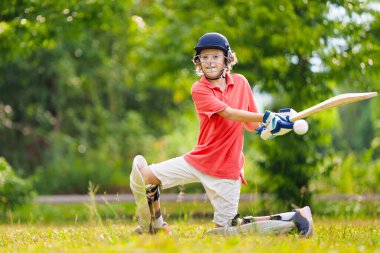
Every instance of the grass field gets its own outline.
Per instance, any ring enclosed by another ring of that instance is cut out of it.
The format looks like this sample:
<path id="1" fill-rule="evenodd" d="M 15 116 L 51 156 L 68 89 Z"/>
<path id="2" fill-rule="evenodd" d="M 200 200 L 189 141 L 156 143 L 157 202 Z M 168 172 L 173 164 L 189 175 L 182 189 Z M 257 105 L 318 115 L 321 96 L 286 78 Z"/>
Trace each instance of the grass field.
<path id="1" fill-rule="evenodd" d="M 137 225 L 134 221 L 134 203 L 117 203 L 103 204 L 87 203 L 83 204 L 57 205 L 34 203 L 7 213 L 1 217 L 0 234 L 0 252 L 139 252 L 245 252 L 255 253 L 260 252 L 380 252 L 380 213 L 379 202 L 371 201 L 367 202 L 359 201 L 317 202 L 313 207 L 313 211 L 315 223 L 315 237 L 308 239 L 300 239 L 297 235 L 277 236 L 260 236 L 256 235 L 233 237 L 202 237 L 205 231 L 213 227 L 212 220 L 212 206 L 207 202 L 163 203 L 162 210 L 166 219 L 171 225 L 173 236 L 160 235 L 154 236 L 147 235 L 139 236 L 132 235 L 132 231 Z M 263 209 L 260 204 L 248 202 L 240 202 L 239 209 L 243 215 L 253 214 L 258 216 Z M 275 213 L 279 210 L 270 210 L 263 213 Z"/>
<path id="2" fill-rule="evenodd" d="M 380 220 L 374 219 L 361 219 L 345 220 L 321 219 L 315 218 L 315 237 L 308 239 L 301 239 L 297 235 L 277 236 L 260 236 L 256 235 L 232 237 L 215 236 L 207 237 L 202 236 L 204 231 L 212 227 L 212 223 L 199 221 L 175 222 L 171 224 L 173 235 L 169 236 L 161 234 L 154 236 L 149 235 L 137 236 L 130 233 L 137 224 L 124 222 L 104 224 L 85 224 L 65 226 L 59 225 L 47 225 L 43 226 L 33 225 L 0 225 L 0 252 L 236 252 L 356 252 L 380 252 Z"/>

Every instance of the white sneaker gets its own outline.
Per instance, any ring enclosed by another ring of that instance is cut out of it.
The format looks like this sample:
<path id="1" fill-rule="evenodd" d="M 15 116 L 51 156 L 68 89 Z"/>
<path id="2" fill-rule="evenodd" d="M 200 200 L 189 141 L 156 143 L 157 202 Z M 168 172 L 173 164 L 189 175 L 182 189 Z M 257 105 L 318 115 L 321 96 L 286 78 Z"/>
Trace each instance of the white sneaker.
<path id="1" fill-rule="evenodd" d="M 164 222 L 162 227 L 158 228 L 153 228 L 148 232 L 146 233 L 151 234 L 163 233 L 167 235 L 172 235 L 172 233 L 169 226 L 166 222 Z M 140 235 L 145 233 L 143 227 L 139 226 L 132 232 Z"/>
<path id="2" fill-rule="evenodd" d="M 311 211 L 309 206 L 302 207 L 304 208 L 294 210 L 296 213 L 292 219 L 296 226 L 298 230 L 300 237 L 306 238 L 314 236 L 313 235 L 313 223 Z"/>

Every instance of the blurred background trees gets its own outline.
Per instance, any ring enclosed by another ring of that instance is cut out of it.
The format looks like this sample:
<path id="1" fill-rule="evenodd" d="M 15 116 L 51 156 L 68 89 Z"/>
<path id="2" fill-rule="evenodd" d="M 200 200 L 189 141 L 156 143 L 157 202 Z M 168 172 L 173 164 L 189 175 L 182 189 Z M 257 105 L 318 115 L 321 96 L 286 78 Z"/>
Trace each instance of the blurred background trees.
<path id="1" fill-rule="evenodd" d="M 89 180 L 99 185 L 102 192 L 127 192 L 131 160 L 137 154 L 144 154 L 151 164 L 189 151 L 197 141 L 198 125 L 190 94 L 191 85 L 199 78 L 194 74 L 192 62 L 193 47 L 200 36 L 207 32 L 216 31 L 226 35 L 240 60 L 234 71 L 245 75 L 254 89 L 260 108 L 275 110 L 289 106 L 300 111 L 337 93 L 379 91 L 380 63 L 380 5 L 375 1 L 289 1 L 241 1 L 237 0 L 200 2 L 188 1 L 72 1 L 26 1 L 4 0 L 0 4 L 0 153 L 15 169 L 19 177 L 33 177 L 35 187 L 39 193 L 86 193 Z M 375 99 L 320 114 L 309 119 L 310 129 L 306 136 L 288 135 L 265 143 L 256 134 L 246 133 L 246 175 L 250 184 L 243 192 L 272 192 L 288 204 L 292 203 L 298 205 L 308 203 L 312 192 L 378 192 L 376 185 L 380 179 L 380 122 L 379 99 Z M 200 191 L 199 186 L 185 186 L 186 191 Z"/>

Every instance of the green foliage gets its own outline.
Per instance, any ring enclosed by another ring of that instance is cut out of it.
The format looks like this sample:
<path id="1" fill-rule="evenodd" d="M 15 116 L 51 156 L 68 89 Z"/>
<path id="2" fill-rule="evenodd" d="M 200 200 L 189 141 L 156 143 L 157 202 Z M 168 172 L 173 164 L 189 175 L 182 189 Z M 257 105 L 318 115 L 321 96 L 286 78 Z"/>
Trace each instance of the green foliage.
<path id="1" fill-rule="evenodd" d="M 308 189 L 308 182 L 310 181 L 313 171 L 315 161 L 311 159 L 312 155 L 308 153 L 312 149 L 308 144 L 307 139 L 301 138 L 297 139 L 291 136 L 279 139 L 274 143 L 270 143 L 262 146 L 262 151 L 265 153 L 266 159 L 259 162 L 260 168 L 265 172 L 264 176 L 265 184 L 264 190 L 275 193 L 278 198 L 290 204 L 295 204 L 301 206 L 307 203 L 310 203 L 310 193 Z"/>
<path id="2" fill-rule="evenodd" d="M 0 153 L 23 175 L 36 174 L 36 188 L 42 193 L 86 193 L 89 180 L 100 186 L 99 191 L 127 191 L 131 159 L 137 154 L 144 154 L 151 163 L 186 153 L 195 143 L 198 129 L 190 94 L 190 87 L 197 78 L 194 74 L 192 62 L 193 47 L 199 37 L 209 31 L 221 32 L 227 36 L 239 59 L 235 71 L 244 74 L 252 85 L 273 96 L 275 103 L 266 106 L 273 110 L 286 107 L 302 110 L 336 93 L 352 91 L 379 90 L 379 76 L 380 12 L 370 6 L 375 1 L 270 1 L 258 0 L 245 2 L 240 0 L 199 2 L 189 1 L 100 1 L 62 1 L 23 1 L 5 0 L 0 3 L 0 127 Z M 354 125 L 348 112 L 342 111 L 343 116 L 337 119 L 331 114 L 323 119 L 310 119 L 310 133 L 304 137 L 288 136 L 266 143 L 247 134 L 247 150 L 255 150 L 255 154 L 248 155 L 246 172 L 255 173 L 246 177 L 253 181 L 252 191 L 273 191 L 290 203 L 307 202 L 309 183 L 312 177 L 318 174 L 315 165 L 338 149 L 342 157 L 350 149 L 360 152 L 370 146 L 380 133 L 378 102 L 371 102 L 372 110 L 361 109 L 356 111 L 362 116 Z M 333 8 L 345 11 L 345 16 L 335 16 L 330 13 Z M 330 122 L 340 126 L 340 132 L 333 131 Z"/>
<path id="3" fill-rule="evenodd" d="M 24 205 L 29 202 L 32 198 L 34 194 L 31 183 L 30 181 L 22 179 L 16 175 L 13 169 L 7 162 L 4 157 L 0 157 L 0 206 L 3 216 L 6 211 L 13 209 L 18 206 Z"/>
<path id="4" fill-rule="evenodd" d="M 329 159 L 325 159 L 323 164 L 319 164 L 318 169 L 319 167 L 320 176 L 314 179 L 312 184 L 315 192 L 330 193 L 359 194 L 363 194 L 378 193 L 378 188 L 380 177 L 380 164 L 379 160 L 374 160 L 373 157 L 374 151 L 369 148 L 366 152 L 360 153 L 356 153 L 352 152 L 345 156 L 337 154 L 332 155 Z M 374 142 L 373 145 L 377 145 Z M 379 147 L 373 149 L 378 149 Z"/>
<path id="5" fill-rule="evenodd" d="M 358 71 L 357 65 L 352 64 L 347 58 L 353 59 L 362 57 L 368 59 L 365 52 L 370 48 L 374 49 L 371 42 L 363 43 L 363 30 L 372 35 L 369 23 L 357 21 L 354 15 L 365 15 L 370 13 L 376 17 L 379 13 L 366 9 L 365 5 L 358 2 L 354 4 L 326 3 L 310 3 L 304 2 L 283 3 L 279 4 L 274 2 L 263 4 L 253 10 L 260 11 L 260 15 L 254 15 L 265 22 L 266 31 L 273 31 L 273 33 L 262 33 L 256 32 L 247 35 L 252 37 L 261 35 L 264 40 L 260 47 L 260 54 L 257 58 L 255 70 L 260 70 L 255 77 L 262 90 L 278 94 L 268 109 L 273 110 L 290 106 L 299 111 L 306 108 L 332 96 L 334 91 L 338 93 L 373 88 L 377 87 L 351 80 L 356 77 L 345 75 L 348 67 L 351 74 Z M 354 147 L 357 151 L 366 149 L 374 138 L 373 131 L 374 126 L 368 104 L 361 103 L 361 111 L 355 114 L 350 107 L 342 113 L 342 118 L 324 118 L 319 120 L 315 116 L 309 119 L 310 131 L 305 137 L 299 137 L 290 135 L 260 144 L 259 148 L 264 158 L 258 161 L 258 165 L 263 173 L 259 174 L 265 180 L 260 180 L 263 191 L 273 192 L 286 204 L 301 204 L 309 203 L 311 190 L 309 183 L 318 173 L 315 166 L 322 160 L 335 152 L 334 146 L 338 149 L 343 145 L 347 147 Z M 350 16 L 349 21 L 320 14 L 330 12 L 333 7 L 342 7 Z M 372 72 L 379 69 L 378 65 L 370 64 L 365 64 L 366 70 L 378 76 Z M 346 41 L 347 46 L 339 47 L 336 42 L 332 42 L 335 37 Z M 361 70 L 361 79 L 372 80 L 371 76 Z M 345 65 L 337 64 L 337 55 L 343 55 Z M 346 36 L 344 26 L 353 27 Z M 316 56 L 322 62 L 319 66 L 314 63 Z M 250 39 L 254 42 L 260 41 L 261 37 Z M 361 116 L 353 121 L 352 114 Z M 339 77 L 333 75 L 339 71 Z M 377 22 L 370 23 L 376 27 Z M 341 156 L 345 156 L 342 151 Z M 374 155 L 371 159 L 376 159 Z M 342 119 L 343 123 L 339 124 Z"/>
<path id="6" fill-rule="evenodd" d="M 51 133 L 50 138 L 51 147 L 46 153 L 46 162 L 44 166 L 39 167 L 36 176 L 36 189 L 43 194 L 60 193 L 79 193 L 86 194 L 89 180 L 99 186 L 100 192 L 125 192 L 129 181 L 129 173 L 134 155 L 148 153 L 153 143 L 145 129 L 139 126 L 144 125 L 140 115 L 132 111 L 125 115 L 123 119 L 118 122 L 113 122 L 110 120 L 105 120 L 102 130 L 102 136 L 98 137 L 104 141 L 102 143 L 98 143 L 86 138 L 81 139 L 77 139 L 61 133 Z"/>

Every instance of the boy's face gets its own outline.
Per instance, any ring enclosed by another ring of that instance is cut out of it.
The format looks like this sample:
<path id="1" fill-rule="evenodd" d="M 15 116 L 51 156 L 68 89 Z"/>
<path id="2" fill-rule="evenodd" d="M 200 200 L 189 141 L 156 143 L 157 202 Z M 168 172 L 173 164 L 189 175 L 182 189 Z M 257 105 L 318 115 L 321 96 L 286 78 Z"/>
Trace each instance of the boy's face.
<path id="1" fill-rule="evenodd" d="M 203 49 L 200 54 L 199 59 L 201 63 L 202 69 L 205 74 L 207 74 L 208 77 L 213 78 L 218 76 L 224 67 L 225 63 L 225 59 L 223 51 L 218 49 Z"/>

